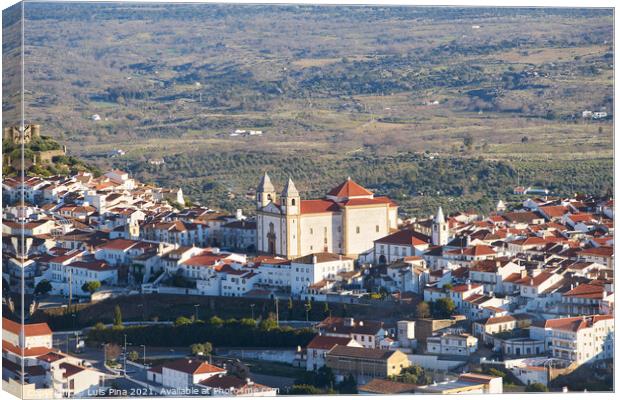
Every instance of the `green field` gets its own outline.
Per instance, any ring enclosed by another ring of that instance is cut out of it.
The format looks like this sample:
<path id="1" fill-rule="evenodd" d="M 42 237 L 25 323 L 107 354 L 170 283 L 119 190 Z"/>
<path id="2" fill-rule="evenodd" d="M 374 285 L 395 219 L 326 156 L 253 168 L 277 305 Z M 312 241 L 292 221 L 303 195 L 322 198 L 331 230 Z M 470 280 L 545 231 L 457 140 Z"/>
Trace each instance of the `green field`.
<path id="1" fill-rule="evenodd" d="M 488 208 L 499 198 L 507 199 L 513 186 L 544 184 L 561 194 L 579 191 L 602 193 L 612 188 L 613 117 L 598 121 L 581 119 L 582 110 L 613 112 L 613 14 L 607 9 L 447 8 L 178 5 L 28 3 L 26 7 L 26 119 L 41 123 L 43 132 L 67 144 L 71 152 L 104 167 L 128 168 L 136 177 L 166 186 L 181 185 L 193 200 L 214 207 L 252 209 L 245 197 L 264 169 L 275 175 L 280 182 L 290 174 L 305 195 L 318 195 L 348 175 L 366 185 L 397 198 L 403 210 L 416 215 L 429 212 L 439 201 L 451 209 L 458 207 Z M 403 154 L 421 155 L 426 152 L 439 153 L 437 158 L 453 164 L 479 162 L 481 169 L 500 161 L 502 172 L 486 178 L 487 185 L 472 184 L 466 170 L 452 170 L 461 182 L 454 189 L 449 174 L 431 169 L 438 182 L 416 183 L 403 179 L 403 171 L 426 168 L 426 164 L 408 158 L 397 164 L 388 160 Z M 14 20 L 5 13 L 7 75 L 18 56 Z M 263 137 L 229 137 L 235 129 L 261 129 Z M 117 147 L 129 152 L 121 159 L 95 157 Z M 166 164 L 161 171 L 149 167 L 148 159 L 164 157 Z M 5 80 L 5 93 L 16 93 L 15 82 Z M 15 110 L 5 101 L 8 120 Z M 91 121 L 91 114 L 100 114 L 103 121 Z M 434 193 L 435 200 L 417 193 Z"/>

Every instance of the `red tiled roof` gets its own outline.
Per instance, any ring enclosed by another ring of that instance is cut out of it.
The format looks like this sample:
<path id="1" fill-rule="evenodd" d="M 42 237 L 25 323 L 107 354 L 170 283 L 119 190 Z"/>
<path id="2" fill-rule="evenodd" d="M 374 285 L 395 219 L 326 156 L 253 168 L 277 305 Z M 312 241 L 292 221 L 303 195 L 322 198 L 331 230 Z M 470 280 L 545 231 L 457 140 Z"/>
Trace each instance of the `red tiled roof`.
<path id="1" fill-rule="evenodd" d="M 588 284 L 582 284 L 577 286 L 569 291 L 563 294 L 563 296 L 568 297 L 583 298 L 598 299 L 602 299 L 605 291 L 604 287 L 600 285 Z"/>
<path id="2" fill-rule="evenodd" d="M 475 289 L 482 286 L 483 285 L 479 284 L 474 283 L 470 285 L 465 284 L 459 285 L 457 285 L 451 288 L 450 291 L 459 293 L 460 292 L 464 292 Z"/>
<path id="3" fill-rule="evenodd" d="M 545 214 L 547 216 L 551 218 L 560 217 L 569 212 L 569 211 L 568 207 L 564 206 L 541 206 L 543 207 L 539 207 L 539 210 Z"/>
<path id="4" fill-rule="evenodd" d="M 596 256 L 611 257 L 613 254 L 613 247 L 607 246 L 600 246 L 600 247 L 585 249 L 583 250 L 578 254 L 583 255 L 591 255 Z"/>
<path id="5" fill-rule="evenodd" d="M 26 337 L 33 336 L 51 335 L 52 332 L 47 323 L 38 323 L 34 324 L 24 324 L 24 333 Z M 2 324 L 3 330 L 6 330 L 16 335 L 21 335 L 21 324 L 15 322 L 3 317 L 2 320 Z"/>
<path id="6" fill-rule="evenodd" d="M 349 178 L 339 185 L 335 187 L 328 192 L 328 195 L 336 197 L 345 197 L 347 198 L 357 196 L 366 196 L 373 195 L 373 193 L 358 184 Z"/>
<path id="7" fill-rule="evenodd" d="M 613 315 L 595 315 L 593 316 L 582 316 L 566 318 L 553 319 L 545 321 L 544 328 L 554 329 L 575 332 L 581 329 L 589 327 L 598 322 L 603 320 L 614 319 Z"/>
<path id="8" fill-rule="evenodd" d="M 300 210 L 302 214 L 321 213 L 332 212 L 336 212 L 340 210 L 340 208 L 338 204 L 330 200 L 301 200 L 300 205 Z"/>
<path id="9" fill-rule="evenodd" d="M 127 250 L 134 246 L 137 242 L 132 240 L 122 239 L 114 239 L 99 246 L 98 249 L 115 250 Z"/>
<path id="10" fill-rule="evenodd" d="M 495 250 L 491 246 L 483 245 L 477 245 L 463 249 L 456 249 L 449 252 L 451 254 L 459 255 L 459 254 L 471 256 L 478 256 L 491 255 L 496 254 Z"/>
<path id="11" fill-rule="evenodd" d="M 28 357 L 37 357 L 49 353 L 54 349 L 43 347 L 38 347 L 22 348 L 18 347 L 7 341 L 3 340 L 2 343 L 2 347 L 3 351 L 7 351 L 19 356 Z"/>
<path id="12" fill-rule="evenodd" d="M 62 359 L 66 357 L 62 354 L 57 352 L 51 352 L 37 357 L 37 359 L 44 361 L 48 363 L 54 362 Z"/>
<path id="13" fill-rule="evenodd" d="M 310 342 L 306 347 L 310 349 L 319 349 L 328 350 L 332 349 L 335 345 L 341 345 L 346 346 L 352 339 L 349 337 L 338 337 L 332 336 L 316 335 Z"/>
<path id="14" fill-rule="evenodd" d="M 210 364 L 206 362 L 202 362 L 198 360 L 194 359 L 177 359 L 179 360 L 172 361 L 165 364 L 162 366 L 165 368 L 171 369 L 193 375 L 206 373 L 210 373 L 225 372 L 225 370 L 216 366 Z"/>
<path id="15" fill-rule="evenodd" d="M 586 213 L 581 213 L 577 214 L 573 214 L 569 216 L 569 219 L 575 223 L 579 222 L 590 221 L 595 219 L 592 214 Z"/>
<path id="16" fill-rule="evenodd" d="M 409 245 L 413 246 L 422 245 L 428 245 L 430 241 L 429 237 L 421 233 L 415 231 L 411 229 L 404 229 L 391 234 L 375 241 L 378 243 L 382 243 L 398 245 Z"/>
<path id="17" fill-rule="evenodd" d="M 59 364 L 59 368 L 64 369 L 65 373 L 63 374 L 63 378 L 66 378 L 74 375 L 85 370 L 84 368 L 68 363 L 64 362 Z"/>
<path id="18" fill-rule="evenodd" d="M 547 272 L 542 272 L 535 276 L 536 277 L 527 276 L 515 282 L 515 283 L 527 286 L 531 286 L 535 287 L 538 286 L 551 277 L 554 274 Z"/>
<path id="19" fill-rule="evenodd" d="M 461 381 L 471 382 L 478 383 L 490 383 L 492 380 L 497 378 L 498 377 L 494 376 L 472 373 L 464 373 L 459 376 L 458 380 Z"/>
<path id="20" fill-rule="evenodd" d="M 183 261 L 182 264 L 192 266 L 211 266 L 215 264 L 224 258 L 226 258 L 221 255 L 216 255 L 211 253 L 207 253 L 192 257 L 187 260 Z"/>

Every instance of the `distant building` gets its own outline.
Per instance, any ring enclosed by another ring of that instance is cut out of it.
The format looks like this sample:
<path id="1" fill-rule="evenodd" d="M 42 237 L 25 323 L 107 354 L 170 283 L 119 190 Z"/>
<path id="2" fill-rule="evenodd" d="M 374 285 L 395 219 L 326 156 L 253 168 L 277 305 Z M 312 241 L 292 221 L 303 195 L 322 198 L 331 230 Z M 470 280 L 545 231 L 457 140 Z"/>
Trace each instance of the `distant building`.
<path id="1" fill-rule="evenodd" d="M 359 343 L 350 337 L 342 337 L 322 335 L 315 336 L 306 347 L 306 370 L 311 371 L 316 371 L 325 365 L 325 357 L 328 352 L 338 345 L 354 347 L 362 347 Z"/>
<path id="2" fill-rule="evenodd" d="M 477 351 L 478 349 L 478 339 L 472 335 L 466 334 L 440 334 L 442 335 L 428 337 L 426 340 L 427 345 L 426 349 L 428 353 L 435 354 L 459 356 L 468 356 Z"/>
<path id="3" fill-rule="evenodd" d="M 400 374 L 403 368 L 408 368 L 411 364 L 406 354 L 396 350 L 388 350 L 353 347 L 337 345 L 326 354 L 326 365 L 333 370 L 338 380 L 341 380 L 350 375 L 357 379 L 358 384 L 362 384 L 370 381 L 375 378 L 386 378 Z"/>

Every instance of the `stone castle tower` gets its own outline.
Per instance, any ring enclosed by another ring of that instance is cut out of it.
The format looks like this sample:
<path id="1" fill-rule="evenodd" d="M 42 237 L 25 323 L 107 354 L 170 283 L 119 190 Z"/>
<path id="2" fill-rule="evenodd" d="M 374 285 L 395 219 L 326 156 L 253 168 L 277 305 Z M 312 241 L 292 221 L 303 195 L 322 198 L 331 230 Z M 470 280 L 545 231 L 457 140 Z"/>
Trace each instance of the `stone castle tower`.
<path id="1" fill-rule="evenodd" d="M 19 127 L 15 126 L 9 127 L 5 127 L 4 130 L 3 139 L 7 139 L 11 141 L 16 144 L 27 144 L 31 142 L 31 141 L 40 137 L 40 125 L 36 124 L 28 124 L 24 127 Z"/>

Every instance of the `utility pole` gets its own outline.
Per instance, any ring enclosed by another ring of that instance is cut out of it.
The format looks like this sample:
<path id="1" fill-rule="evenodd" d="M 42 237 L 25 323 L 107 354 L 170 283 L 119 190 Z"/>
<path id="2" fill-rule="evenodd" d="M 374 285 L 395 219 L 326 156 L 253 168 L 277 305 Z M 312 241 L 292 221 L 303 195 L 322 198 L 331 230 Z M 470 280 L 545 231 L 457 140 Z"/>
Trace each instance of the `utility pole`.
<path id="1" fill-rule="evenodd" d="M 126 366 L 127 356 L 127 339 L 126 341 L 127 336 L 128 335 L 124 334 L 124 350 L 123 365 L 124 363 L 123 370 L 124 376 L 127 376 Z"/>

